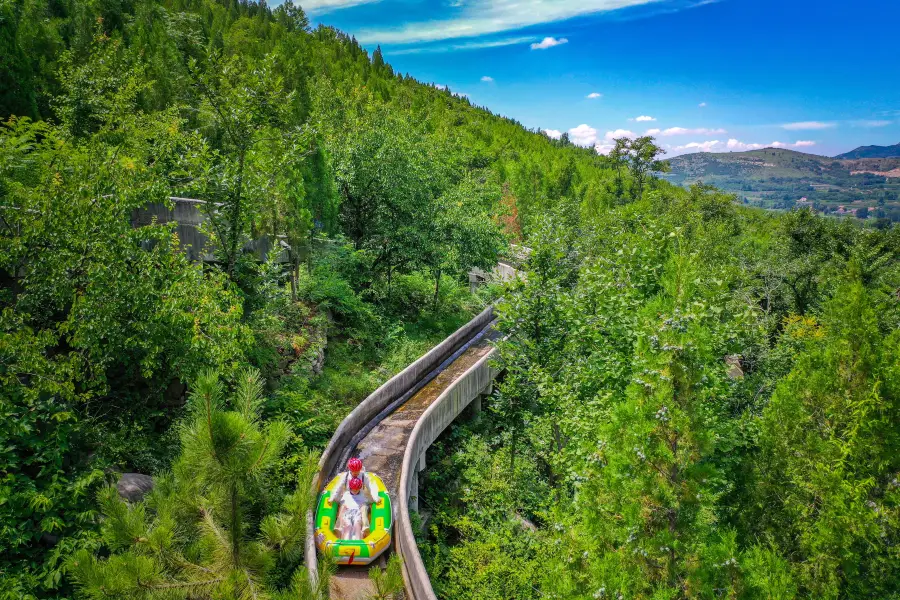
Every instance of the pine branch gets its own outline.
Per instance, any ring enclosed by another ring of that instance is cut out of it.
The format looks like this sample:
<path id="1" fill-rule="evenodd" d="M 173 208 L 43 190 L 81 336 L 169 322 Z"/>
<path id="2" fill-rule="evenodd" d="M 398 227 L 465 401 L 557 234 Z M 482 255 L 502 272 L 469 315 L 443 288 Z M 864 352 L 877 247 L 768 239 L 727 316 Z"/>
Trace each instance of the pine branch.
<path id="1" fill-rule="evenodd" d="M 260 598 L 253 580 L 252 576 L 248 570 L 244 569 L 243 571 L 246 578 L 249 591 L 253 600 L 259 600 Z"/>
<path id="2" fill-rule="evenodd" d="M 269 440 L 268 436 L 265 440 L 263 447 L 258 458 L 252 466 L 250 472 L 254 471 L 258 466 L 261 462 L 265 455 L 269 445 Z"/>
<path id="3" fill-rule="evenodd" d="M 150 584 L 138 582 L 138 585 L 143 588 L 152 590 L 169 589 L 182 589 L 195 587 L 210 586 L 225 581 L 225 577 L 218 578 L 195 582 L 176 582 L 170 583 Z"/>

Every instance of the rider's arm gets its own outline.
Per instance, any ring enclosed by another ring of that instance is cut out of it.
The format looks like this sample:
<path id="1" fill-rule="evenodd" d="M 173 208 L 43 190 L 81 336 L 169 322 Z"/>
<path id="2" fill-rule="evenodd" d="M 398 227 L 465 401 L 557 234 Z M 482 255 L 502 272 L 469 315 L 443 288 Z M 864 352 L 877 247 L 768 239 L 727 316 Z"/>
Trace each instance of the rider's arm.
<path id="1" fill-rule="evenodd" d="M 346 490 L 347 476 L 342 476 L 338 482 L 332 490 L 330 498 L 332 502 L 340 502 L 343 495 Z"/>
<path id="2" fill-rule="evenodd" d="M 377 504 L 379 500 L 379 495 L 378 488 L 373 478 L 367 475 L 366 478 L 366 485 L 365 487 L 367 495 L 369 499 L 373 504 Z"/>

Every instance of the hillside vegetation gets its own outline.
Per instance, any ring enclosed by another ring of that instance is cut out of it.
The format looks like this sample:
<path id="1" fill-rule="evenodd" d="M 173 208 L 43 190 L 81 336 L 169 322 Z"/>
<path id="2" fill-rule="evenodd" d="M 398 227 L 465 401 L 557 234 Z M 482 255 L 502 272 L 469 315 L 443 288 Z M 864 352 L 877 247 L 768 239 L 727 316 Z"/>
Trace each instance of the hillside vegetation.
<path id="1" fill-rule="evenodd" d="M 330 28 L 310 29 L 303 10 L 287 2 L 273 10 L 257 2 L 200 0 L 85 2 L 70 0 L 14 0 L 0 3 L 0 489 L 0 598 L 131 597 L 242 597 L 252 591 L 301 594 L 302 514 L 309 466 L 339 421 L 369 392 L 483 307 L 486 298 L 469 294 L 466 273 L 472 266 L 491 268 L 510 240 L 523 240 L 563 198 L 588 213 L 639 195 L 647 169 L 632 186 L 627 153 L 613 166 L 594 152 L 537 134 L 450 93 L 393 72 L 377 50 L 370 56 L 351 38 Z M 129 226 L 131 212 L 151 202 L 168 203 L 173 196 L 203 200 L 215 262 L 192 265 L 181 250 L 172 225 Z M 127 509 L 108 488 L 122 471 L 156 475 L 161 483 L 145 503 Z M 288 247 L 286 263 L 259 263 L 244 244 L 262 235 L 275 236 Z"/>
<path id="2" fill-rule="evenodd" d="M 893 222 L 900 220 L 900 158 L 832 158 L 784 149 L 768 148 L 744 152 L 722 153 L 696 153 L 679 156 L 670 160 L 671 172 L 665 176 L 672 184 L 687 185 L 701 181 L 735 193 L 748 204 L 769 208 L 789 209 L 804 204 L 824 213 L 876 219 L 888 219 Z"/>
<path id="3" fill-rule="evenodd" d="M 836 156 L 837 159 L 881 158 L 900 157 L 900 143 L 889 146 L 882 146 L 872 145 L 859 147 L 849 152 Z"/>
<path id="4" fill-rule="evenodd" d="M 775 214 L 736 206 L 729 195 L 696 185 L 685 195 L 666 190 L 573 224 L 561 213 L 549 215 L 545 229 L 531 238 L 532 255 L 524 278 L 508 292 L 500 306 L 501 328 L 507 336 L 499 346 L 505 377 L 480 421 L 460 424 L 445 434 L 429 457 L 430 469 L 419 488 L 431 516 L 420 546 L 439 597 L 446 599 L 828 599 L 897 598 L 900 593 L 900 241 L 897 228 L 881 231 L 815 215 L 809 209 Z"/>
<path id="5" fill-rule="evenodd" d="M 505 376 L 481 421 L 449 431 L 422 476 L 430 520 L 419 536 L 436 587 L 443 598 L 896 598 L 900 592 L 900 475 L 898 341 L 898 228 L 870 229 L 800 211 L 774 215 L 735 205 L 733 196 L 706 185 L 678 188 L 652 176 L 665 168 L 652 138 L 619 139 L 610 158 L 525 128 L 451 93 L 394 72 L 377 49 L 370 56 L 350 37 L 330 28 L 311 29 L 301 8 L 237 0 L 6 0 L 0 11 L 0 599 L 324 600 L 329 565 L 315 588 L 302 565 L 311 472 L 336 426 L 366 395 L 499 296 Z M 190 263 L 171 223 L 131 227 L 132 211 L 176 196 L 202 200 L 213 260 Z M 467 270 L 492 267 L 513 240 L 534 248 L 523 279 L 504 289 L 468 290 Z M 145 498 L 125 503 L 115 485 L 123 472 L 154 475 L 156 486 Z M 265 235 L 278 241 L 284 259 L 259 262 L 246 243 Z M 380 581 L 398 581 L 396 561 Z"/>

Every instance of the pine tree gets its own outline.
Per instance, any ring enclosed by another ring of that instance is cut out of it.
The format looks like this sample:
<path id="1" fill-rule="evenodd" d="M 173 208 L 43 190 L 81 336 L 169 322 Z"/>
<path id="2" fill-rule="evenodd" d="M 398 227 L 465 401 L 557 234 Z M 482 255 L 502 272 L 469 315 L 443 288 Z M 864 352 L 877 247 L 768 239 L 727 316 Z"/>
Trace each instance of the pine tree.
<path id="1" fill-rule="evenodd" d="M 762 457 L 758 464 L 760 483 L 757 489 L 758 504 L 767 508 L 760 521 L 763 528 L 773 532 L 786 553 L 795 558 L 794 574 L 803 592 L 817 598 L 894 598 L 900 591 L 896 575 L 899 556 L 897 542 L 900 537 L 900 434 L 897 427 L 900 417 L 900 370 L 897 360 L 900 337 L 895 329 L 886 336 L 879 324 L 879 314 L 888 315 L 893 298 L 866 289 L 860 280 L 865 266 L 852 262 L 845 281 L 841 281 L 834 298 L 825 305 L 821 323 L 809 318 L 800 328 L 797 321 L 788 321 L 788 335 L 806 346 L 789 375 L 780 381 L 759 423 Z"/>
<path id="2" fill-rule="evenodd" d="M 265 476 L 281 453 L 288 436 L 286 424 L 276 421 L 263 425 L 260 421 L 262 385 L 258 371 L 246 370 L 240 375 L 235 392 L 227 403 L 223 399 L 223 386 L 215 372 L 207 372 L 196 381 L 189 402 L 189 414 L 181 430 L 181 454 L 170 475 L 163 476 L 147 501 L 130 506 L 119 498 L 113 486 L 100 493 L 100 504 L 106 517 L 102 529 L 103 538 L 112 555 L 104 561 L 82 550 L 69 562 L 73 577 L 84 598 L 126 597 L 151 600 L 177 598 L 227 598 L 246 599 L 269 598 L 276 589 L 273 573 L 298 568 L 287 591 L 290 597 L 320 598 L 324 589 L 312 590 L 301 564 L 305 537 L 305 515 L 312 500 L 308 484 L 316 465 L 315 456 L 309 454 L 299 474 L 297 491 L 284 498 L 281 512 L 260 518 L 256 515 L 265 510 L 258 500 L 269 496 Z"/>

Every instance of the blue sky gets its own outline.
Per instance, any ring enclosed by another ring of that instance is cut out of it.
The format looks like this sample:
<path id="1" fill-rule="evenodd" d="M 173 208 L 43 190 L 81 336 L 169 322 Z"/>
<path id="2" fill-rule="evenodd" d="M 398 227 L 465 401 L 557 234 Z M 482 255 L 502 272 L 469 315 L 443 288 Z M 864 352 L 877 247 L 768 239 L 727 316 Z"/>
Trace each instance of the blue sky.
<path id="1" fill-rule="evenodd" d="M 314 24 L 325 23 L 351 33 L 370 51 L 380 44 L 385 56 L 396 70 L 468 95 L 473 102 L 553 134 L 568 131 L 575 141 L 603 149 L 613 136 L 651 132 L 672 155 L 701 150 L 728 151 L 781 144 L 785 147 L 830 156 L 863 145 L 900 143 L 900 0 L 491 0 L 309 0 L 302 4 Z"/>

